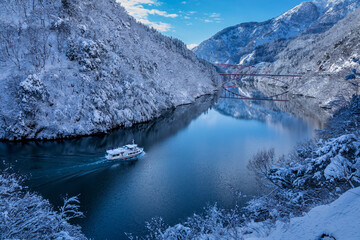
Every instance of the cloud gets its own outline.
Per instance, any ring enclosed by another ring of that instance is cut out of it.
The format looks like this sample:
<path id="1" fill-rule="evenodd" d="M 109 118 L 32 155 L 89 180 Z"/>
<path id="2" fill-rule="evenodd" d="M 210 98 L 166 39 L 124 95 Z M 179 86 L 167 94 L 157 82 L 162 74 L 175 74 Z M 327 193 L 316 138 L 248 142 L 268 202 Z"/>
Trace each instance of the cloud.
<path id="1" fill-rule="evenodd" d="M 188 43 L 187 48 L 191 50 L 200 45 L 198 44 L 189 44 Z"/>
<path id="2" fill-rule="evenodd" d="M 176 14 L 170 14 L 165 11 L 163 11 L 156 9 L 152 8 L 152 9 L 145 8 L 145 6 L 150 7 L 156 6 L 160 6 L 162 4 L 156 0 L 117 0 L 127 11 L 131 16 L 132 16 L 138 21 L 142 23 L 150 26 L 156 29 L 161 32 L 165 32 L 170 30 L 172 28 L 170 24 L 161 22 L 153 22 L 149 20 L 149 15 L 156 15 L 161 16 L 167 18 L 175 18 L 179 16 Z"/>
<path id="3" fill-rule="evenodd" d="M 190 20 L 192 18 L 194 17 L 192 16 L 198 12 L 194 11 L 181 11 L 181 10 L 178 12 L 182 18 L 186 20 Z M 185 24 L 188 25 L 192 25 L 190 24 Z M 196 17 L 195 18 L 196 20 Z"/>
<path id="4" fill-rule="evenodd" d="M 175 18 L 179 16 L 176 14 L 168 14 L 167 12 L 154 9 L 150 10 L 148 10 L 148 13 L 154 15 L 159 15 L 164 17 Z"/>
<path id="5" fill-rule="evenodd" d="M 206 23 L 210 23 L 214 22 L 219 23 L 224 19 L 221 18 L 221 14 L 219 13 L 206 13 L 204 14 L 206 17 L 206 19 L 204 19 L 205 24 Z"/>
<path id="6" fill-rule="evenodd" d="M 212 13 L 208 16 L 212 18 L 217 18 L 221 17 L 221 14 L 217 13 Z"/>
<path id="7" fill-rule="evenodd" d="M 161 22 L 152 22 L 148 20 L 139 20 L 140 22 L 153 28 L 156 29 L 161 32 L 166 32 L 171 30 L 172 28 L 172 26 L 170 24 Z"/>

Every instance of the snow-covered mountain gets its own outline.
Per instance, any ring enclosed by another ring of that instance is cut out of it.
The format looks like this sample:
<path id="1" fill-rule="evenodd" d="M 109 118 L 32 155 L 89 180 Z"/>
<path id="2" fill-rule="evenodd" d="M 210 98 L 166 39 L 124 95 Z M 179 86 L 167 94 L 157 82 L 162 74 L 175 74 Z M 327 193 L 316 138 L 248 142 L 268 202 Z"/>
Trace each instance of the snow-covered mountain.
<path id="1" fill-rule="evenodd" d="M 231 27 L 225 29 L 218 33 L 210 39 L 205 41 L 193 50 L 198 56 L 211 62 L 230 63 L 237 63 L 242 62 L 244 57 L 248 63 L 257 54 L 259 47 L 277 40 L 279 41 L 276 47 L 280 47 L 282 42 L 286 39 L 296 36 L 310 26 L 319 16 L 318 10 L 314 4 L 310 2 L 304 2 L 295 8 L 277 18 L 275 18 L 265 22 L 254 22 L 244 23 Z"/>
<path id="2" fill-rule="evenodd" d="M 255 64 L 261 62 L 272 62 L 276 59 L 276 55 L 286 47 L 287 43 L 303 33 L 305 35 L 321 33 L 326 31 L 343 18 L 360 6 L 360 0 L 317 0 L 313 1 L 307 1 L 302 3 L 278 17 L 264 22 L 254 22 L 244 23 L 224 29 L 209 39 L 201 43 L 194 51 L 198 56 L 208 61 L 212 62 L 237 64 L 242 63 Z"/>
<path id="3" fill-rule="evenodd" d="M 360 0 L 317 0 L 309 2 L 304 2 L 278 17 L 262 23 L 245 23 L 223 30 L 210 39 L 203 42 L 195 51 L 197 55 L 212 62 L 243 64 L 251 64 L 256 66 L 246 71 L 253 73 L 284 74 L 300 74 L 304 76 L 300 79 L 284 79 L 282 82 L 287 81 L 288 91 L 294 94 L 315 98 L 319 106 L 333 111 L 350 101 L 351 96 L 357 91 L 353 81 L 349 81 L 344 78 L 353 72 L 356 74 L 359 69 L 359 62 L 353 61 L 359 59 L 360 15 Z M 267 78 L 255 78 L 257 82 L 275 85 L 284 85 L 278 81 Z M 266 91 L 262 84 L 259 90 Z"/>
<path id="4" fill-rule="evenodd" d="M 131 126 L 136 123 L 148 121 L 161 115 L 164 110 L 192 102 L 199 96 L 212 93 L 217 90 L 221 79 L 212 65 L 196 57 L 181 41 L 163 36 L 154 30 L 136 22 L 115 0 L 45 0 L 23 1 L 2 0 L 0 6 L 0 139 L 49 139 L 105 132 L 110 129 L 122 126 Z"/>
<path id="5" fill-rule="evenodd" d="M 332 109 L 336 109 L 340 106 L 349 101 L 352 95 L 357 92 L 357 79 L 347 80 L 346 76 L 351 75 L 355 78 L 359 73 L 360 65 L 358 60 L 360 53 L 360 9 L 357 9 L 327 31 L 319 34 L 307 35 L 302 35 L 290 42 L 276 57 L 276 62 L 260 64 L 256 71 L 282 74 L 294 72 L 304 74 L 301 79 L 294 81 L 290 81 L 290 91 L 293 93 L 310 97 L 317 99 L 321 107 Z M 261 81 L 269 83 L 269 79 L 258 79 Z"/>

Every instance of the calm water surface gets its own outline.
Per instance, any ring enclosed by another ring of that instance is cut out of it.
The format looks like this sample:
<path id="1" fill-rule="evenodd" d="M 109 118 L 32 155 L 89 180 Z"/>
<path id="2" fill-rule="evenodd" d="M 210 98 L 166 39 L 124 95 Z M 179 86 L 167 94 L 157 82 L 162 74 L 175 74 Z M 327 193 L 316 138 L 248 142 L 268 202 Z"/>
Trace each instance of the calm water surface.
<path id="1" fill-rule="evenodd" d="M 5 160 L 17 171 L 28 176 L 27 184 L 57 206 L 61 204 L 62 197 L 66 195 L 80 195 L 81 209 L 85 212 L 86 218 L 77 221 L 87 236 L 94 239 L 126 239 L 124 232 L 131 232 L 142 236 L 145 232 L 145 222 L 156 216 L 162 216 L 167 223 L 175 224 L 196 212 L 201 213 L 205 204 L 217 202 L 221 207 L 230 208 L 235 204 L 231 188 L 239 190 L 248 196 L 244 201 L 258 193 L 255 181 L 246 168 L 249 158 L 260 150 L 275 147 L 277 154 L 287 154 L 296 143 L 312 137 L 314 128 L 318 127 L 317 123 L 300 119 L 283 112 L 273 103 L 247 102 L 236 100 L 220 100 L 214 106 L 214 101 L 209 98 L 202 98 L 195 104 L 182 107 L 151 123 L 137 126 L 131 129 L 116 131 L 108 135 L 62 141 L 30 143 L 0 143 L 0 159 Z M 139 161 L 129 164 L 110 166 L 104 159 L 105 150 L 129 143 L 133 139 L 146 150 L 146 155 Z"/>

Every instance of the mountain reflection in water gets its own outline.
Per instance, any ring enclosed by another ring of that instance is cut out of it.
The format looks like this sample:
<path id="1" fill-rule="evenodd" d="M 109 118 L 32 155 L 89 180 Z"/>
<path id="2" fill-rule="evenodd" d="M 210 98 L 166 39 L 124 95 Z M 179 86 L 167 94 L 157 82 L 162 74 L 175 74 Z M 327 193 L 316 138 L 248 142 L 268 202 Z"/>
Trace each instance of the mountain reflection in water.
<path id="1" fill-rule="evenodd" d="M 195 104 L 181 106 L 173 110 L 168 111 L 161 117 L 149 123 L 136 125 L 132 128 L 116 130 L 109 134 L 103 135 L 85 137 L 66 140 L 27 142 L 0 142 L 0 158 L 8 163 L 17 171 L 21 174 L 27 176 L 30 186 L 36 186 L 59 180 L 64 180 L 68 178 L 81 176 L 99 170 L 109 167 L 113 164 L 104 158 L 106 150 L 119 147 L 132 142 L 134 140 L 139 146 L 143 147 L 147 150 L 154 144 L 174 135 L 182 129 L 187 127 L 191 121 L 209 109 L 214 104 L 214 97 L 210 96 L 206 96 L 198 99 Z M 124 164 L 129 166 L 129 163 Z"/>
<path id="2" fill-rule="evenodd" d="M 140 235 L 145 234 L 145 222 L 156 216 L 162 216 L 167 223 L 175 224 L 196 212 L 201 212 L 205 204 L 218 202 L 219 206 L 227 208 L 234 206 L 233 188 L 239 190 L 246 196 L 240 204 L 244 203 L 259 192 L 253 177 L 246 168 L 249 159 L 260 150 L 273 147 L 278 154 L 287 154 L 298 142 L 312 137 L 314 128 L 319 127 L 318 120 L 304 120 L 282 111 L 283 106 L 273 102 L 247 101 L 220 99 L 208 96 L 200 98 L 195 104 L 180 107 L 149 123 L 138 125 L 130 129 L 122 129 L 114 131 L 109 134 L 65 140 L 42 142 L 0 143 L 0 160 L 5 161 L 18 173 L 28 176 L 27 183 L 31 189 L 39 192 L 56 206 L 60 206 L 62 195 L 80 195 L 81 207 L 87 217 L 77 221 L 87 236 L 94 239 L 127 239 L 124 232 L 130 232 Z M 146 151 L 146 155 L 138 161 L 130 164 L 117 164 L 113 166 L 104 160 L 105 150 L 131 143 L 132 139 Z M 261 94 L 247 89 L 242 89 L 252 94 Z M 282 104 L 294 104 L 290 101 Z"/>

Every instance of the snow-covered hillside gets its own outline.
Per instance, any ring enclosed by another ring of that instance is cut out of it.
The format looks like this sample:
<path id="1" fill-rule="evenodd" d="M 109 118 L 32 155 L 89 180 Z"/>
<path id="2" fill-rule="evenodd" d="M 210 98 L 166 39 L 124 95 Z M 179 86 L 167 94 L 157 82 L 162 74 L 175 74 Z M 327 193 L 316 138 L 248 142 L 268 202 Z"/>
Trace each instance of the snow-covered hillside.
<path id="1" fill-rule="evenodd" d="M 254 22 L 244 23 L 227 28 L 218 33 L 211 38 L 201 43 L 194 51 L 198 56 L 211 62 L 228 63 L 235 64 L 244 63 L 253 64 L 261 62 L 273 62 L 278 54 L 287 44 L 290 41 L 301 34 L 312 34 L 324 32 L 346 16 L 360 5 L 360 1 L 356 0 L 317 0 L 313 1 L 306 1 L 302 3 L 278 17 L 264 22 Z"/>
<path id="2" fill-rule="evenodd" d="M 360 17 L 360 0 L 317 0 L 304 2 L 278 17 L 262 23 L 244 23 L 224 30 L 204 42 L 194 50 L 198 56 L 211 62 L 246 64 L 256 65 L 247 72 L 258 73 L 281 74 L 303 74 L 302 79 L 284 79 L 290 87 L 288 91 L 294 94 L 315 98 L 319 106 L 334 111 L 349 102 L 351 97 L 356 91 L 356 86 L 350 81 L 346 81 L 345 77 L 353 71 L 358 71 L 358 66 L 353 60 L 359 57 L 359 37 Z M 256 81 L 274 85 L 283 85 L 278 81 L 267 78 L 255 78 Z M 261 85 L 260 90 L 267 90 Z"/>
<path id="3" fill-rule="evenodd" d="M 281 47 L 284 41 L 289 38 L 294 37 L 309 27 L 319 16 L 318 10 L 314 4 L 310 2 L 304 2 L 295 8 L 277 18 L 272 19 L 268 21 L 259 23 L 255 22 L 243 23 L 223 30 L 208 40 L 205 41 L 195 48 L 194 52 L 200 57 L 211 62 L 227 63 L 231 63 L 231 64 L 244 62 L 244 61 L 253 63 L 252 59 L 261 57 L 259 55 L 261 47 L 260 46 L 274 42 L 276 50 Z M 269 58 L 273 57 L 267 54 L 263 57 Z"/>
<path id="4" fill-rule="evenodd" d="M 154 30 L 136 22 L 115 0 L 53 0 L 17 1 L 5 0 L 0 2 L 0 117 L 0 139 L 49 139 L 103 132 L 121 126 L 129 127 L 136 123 L 148 121 L 161 115 L 164 110 L 183 104 L 191 103 L 198 97 L 216 91 L 221 79 L 212 65 L 197 58 L 181 41 L 165 37 Z"/>
<path id="5" fill-rule="evenodd" d="M 357 9 L 326 32 L 314 35 L 303 35 L 290 42 L 284 50 L 278 54 L 275 61 L 271 63 L 264 63 L 256 70 L 263 72 L 273 72 L 281 74 L 298 72 L 303 74 L 302 80 L 292 81 L 290 89 L 293 93 L 315 98 L 319 101 L 319 105 L 325 108 L 337 108 L 338 105 L 342 105 L 350 100 L 351 96 L 357 91 L 354 81 L 346 80 L 346 76 L 358 72 L 360 66 L 358 61 L 356 61 L 360 54 L 360 44 L 359 40 L 360 34 L 360 9 Z M 263 81 L 269 82 L 269 79 L 259 79 Z"/>
<path id="6" fill-rule="evenodd" d="M 245 208 L 236 205 L 231 209 L 223 209 L 214 205 L 206 208 L 204 214 L 195 214 L 181 223 L 171 226 L 167 225 L 165 221 L 160 218 L 155 218 L 147 225 L 150 239 L 275 239 L 304 239 L 308 240 L 315 239 L 324 240 L 332 239 L 357 240 L 360 236 L 359 226 L 360 182 L 360 119 L 359 110 L 360 98 L 354 95 L 350 105 L 339 110 L 329 122 L 328 127 L 319 132 L 318 138 L 298 145 L 294 151 L 285 156 L 277 156 L 274 149 L 260 151 L 249 160 L 248 167 L 254 174 L 259 183 L 259 189 L 264 195 L 256 196 L 246 204 Z M 233 195 L 241 200 L 242 194 L 235 191 Z"/>

